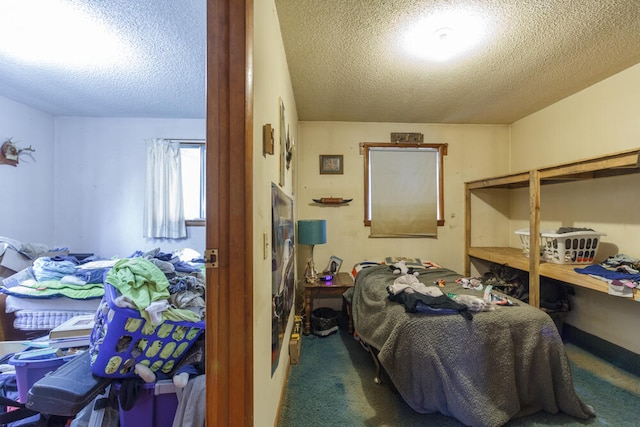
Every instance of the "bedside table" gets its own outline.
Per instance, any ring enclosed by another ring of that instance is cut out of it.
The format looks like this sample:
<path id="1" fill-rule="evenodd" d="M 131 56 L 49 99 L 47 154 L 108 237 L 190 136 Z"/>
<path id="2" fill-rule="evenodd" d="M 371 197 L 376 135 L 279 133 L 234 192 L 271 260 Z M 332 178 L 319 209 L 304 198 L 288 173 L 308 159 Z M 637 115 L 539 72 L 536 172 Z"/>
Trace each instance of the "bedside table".
<path id="1" fill-rule="evenodd" d="M 305 319 L 304 334 L 309 335 L 311 331 L 311 312 L 313 308 L 313 302 L 314 298 L 324 297 L 341 296 L 348 289 L 354 286 L 354 282 L 349 273 L 338 273 L 332 281 L 312 283 L 304 283 Z M 353 324 L 350 312 L 348 312 L 348 323 L 349 333 L 353 333 Z M 343 308 L 345 304 L 345 300 L 343 298 Z"/>

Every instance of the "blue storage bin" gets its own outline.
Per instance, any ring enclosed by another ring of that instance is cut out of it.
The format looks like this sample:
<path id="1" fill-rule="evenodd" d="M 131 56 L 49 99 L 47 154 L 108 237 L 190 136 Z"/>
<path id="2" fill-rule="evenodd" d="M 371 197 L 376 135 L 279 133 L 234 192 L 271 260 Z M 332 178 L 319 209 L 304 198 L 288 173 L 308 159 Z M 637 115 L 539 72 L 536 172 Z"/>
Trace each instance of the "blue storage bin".
<path id="1" fill-rule="evenodd" d="M 172 380 L 162 380 L 155 383 L 145 383 L 139 388 L 135 404 L 131 409 L 125 410 L 119 404 L 119 415 L 120 427 L 171 427 L 173 423 L 177 409 L 178 402 L 174 385 Z M 116 381 L 113 385 L 118 394 L 122 385 Z"/>
<path id="2" fill-rule="evenodd" d="M 54 353 L 39 352 L 28 352 L 16 353 L 9 359 L 8 363 L 15 366 L 18 392 L 18 400 L 23 403 L 27 403 L 28 393 L 33 384 L 49 373 L 55 371 L 64 364 L 77 356 L 77 354 L 58 356 Z M 29 357 L 29 353 L 33 353 L 33 357 Z"/>

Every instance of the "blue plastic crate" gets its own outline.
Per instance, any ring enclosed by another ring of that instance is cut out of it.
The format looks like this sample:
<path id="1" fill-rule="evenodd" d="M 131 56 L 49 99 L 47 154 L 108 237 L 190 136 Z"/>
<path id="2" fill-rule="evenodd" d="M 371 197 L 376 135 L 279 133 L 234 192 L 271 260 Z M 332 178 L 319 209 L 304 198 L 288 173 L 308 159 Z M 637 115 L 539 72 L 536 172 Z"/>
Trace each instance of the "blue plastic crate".
<path id="1" fill-rule="evenodd" d="M 155 372 L 170 373 L 182 357 L 204 330 L 205 322 L 178 322 L 166 320 L 155 328 L 150 324 L 147 332 L 145 326 L 147 322 L 137 310 L 117 306 L 114 301 L 117 297 L 117 289 L 105 281 L 105 294 L 96 314 L 96 322 L 91 335 L 91 343 L 89 348 L 92 372 L 97 376 L 112 378 L 127 378 L 136 376 L 134 370 L 136 363 L 142 363 Z"/>

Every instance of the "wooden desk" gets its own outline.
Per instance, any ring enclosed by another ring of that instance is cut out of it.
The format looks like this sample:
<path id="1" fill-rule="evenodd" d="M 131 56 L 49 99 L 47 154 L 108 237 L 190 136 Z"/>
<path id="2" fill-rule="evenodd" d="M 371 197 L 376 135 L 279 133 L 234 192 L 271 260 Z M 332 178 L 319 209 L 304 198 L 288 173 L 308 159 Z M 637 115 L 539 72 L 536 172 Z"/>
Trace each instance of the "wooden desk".
<path id="1" fill-rule="evenodd" d="M 311 312 L 313 308 L 313 299 L 319 297 L 341 296 L 348 289 L 354 286 L 354 282 L 349 273 L 339 273 L 329 282 L 305 283 L 304 297 L 305 299 L 305 317 L 304 334 L 309 335 L 311 331 Z M 348 321 L 349 333 L 353 333 L 353 321 L 349 312 Z M 345 303 L 343 298 L 343 307 Z"/>

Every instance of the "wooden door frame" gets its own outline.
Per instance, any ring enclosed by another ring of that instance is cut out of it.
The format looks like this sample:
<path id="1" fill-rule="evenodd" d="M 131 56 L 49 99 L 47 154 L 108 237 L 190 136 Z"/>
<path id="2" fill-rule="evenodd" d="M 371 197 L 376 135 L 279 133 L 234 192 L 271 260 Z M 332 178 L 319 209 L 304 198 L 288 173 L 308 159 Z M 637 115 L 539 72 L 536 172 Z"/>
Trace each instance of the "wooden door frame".
<path id="1" fill-rule="evenodd" d="M 206 239 L 207 255 L 217 250 L 217 256 L 207 257 L 206 334 L 206 420 L 208 426 L 254 426 L 253 373 L 253 217 L 252 165 L 253 135 L 253 83 L 252 78 L 253 0 L 207 0 L 207 104 L 206 130 L 207 142 Z M 209 262 L 214 260 L 218 263 L 215 267 Z"/>

